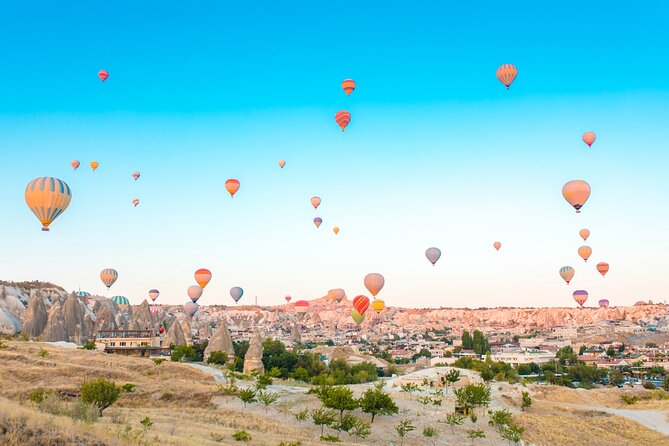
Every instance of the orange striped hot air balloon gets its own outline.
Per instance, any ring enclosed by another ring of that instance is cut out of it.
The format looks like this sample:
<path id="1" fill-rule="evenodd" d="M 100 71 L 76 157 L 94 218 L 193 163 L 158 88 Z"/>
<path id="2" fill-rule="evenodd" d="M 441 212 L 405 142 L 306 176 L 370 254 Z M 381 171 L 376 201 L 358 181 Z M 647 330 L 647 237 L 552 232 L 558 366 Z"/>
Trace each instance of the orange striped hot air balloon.
<path id="1" fill-rule="evenodd" d="M 596 139 L 596 136 L 594 132 L 590 131 L 586 132 L 582 135 L 582 139 L 590 148 Z"/>
<path id="2" fill-rule="evenodd" d="M 100 277 L 101 280 L 108 289 L 115 283 L 119 275 L 115 269 L 109 268 L 101 270 Z"/>
<path id="3" fill-rule="evenodd" d="M 196 283 L 203 289 L 205 288 L 210 281 L 212 277 L 212 274 L 210 270 L 203 268 L 202 268 L 195 271 L 194 276 Z"/>
<path id="4" fill-rule="evenodd" d="M 366 296 L 362 295 L 357 295 L 353 300 L 353 306 L 360 315 L 364 315 L 364 314 L 367 310 L 369 307 L 370 303 L 370 299 Z"/>
<path id="5" fill-rule="evenodd" d="M 584 228 L 579 231 L 579 234 L 584 241 L 588 241 L 587 240 L 590 235 L 590 231 L 589 230 Z"/>
<path id="6" fill-rule="evenodd" d="M 510 64 L 504 64 L 499 66 L 496 73 L 497 79 L 506 86 L 507 90 L 508 90 L 511 84 L 515 79 L 518 73 L 517 69 L 514 65 Z"/>
<path id="7" fill-rule="evenodd" d="M 99 163 L 96 161 L 91 161 L 89 164 L 93 171 L 94 171 L 99 167 Z"/>
<path id="8" fill-rule="evenodd" d="M 68 185 L 63 181 L 59 179 L 51 177 L 43 177 L 32 180 L 26 187 L 24 196 L 26 203 L 30 209 L 42 224 L 42 231 L 49 231 L 50 224 L 67 209 L 71 201 L 72 193 Z"/>
<path id="9" fill-rule="evenodd" d="M 582 308 L 584 304 L 587 300 L 588 299 L 588 295 L 587 291 L 583 290 L 578 290 L 574 291 L 573 296 L 574 299 L 579 305 Z"/>
<path id="10" fill-rule="evenodd" d="M 105 70 L 101 70 L 98 72 L 98 76 L 101 81 L 104 82 L 108 79 L 109 75 L 107 71 Z"/>
<path id="11" fill-rule="evenodd" d="M 335 115 L 335 120 L 338 125 L 339 125 L 343 132 L 350 122 L 351 120 L 351 114 L 347 111 L 343 110 L 338 112 Z"/>
<path id="12" fill-rule="evenodd" d="M 580 213 L 580 210 L 590 196 L 591 190 L 590 185 L 586 182 L 582 180 L 573 180 L 568 182 L 563 186 L 562 191 L 563 196 L 570 205 L 575 208 L 577 213 Z"/>
<path id="13" fill-rule="evenodd" d="M 73 160 L 71 163 L 71 165 L 75 171 L 80 166 L 80 162 L 77 160 Z"/>
<path id="14" fill-rule="evenodd" d="M 585 263 L 591 255 L 592 251 L 591 247 L 585 245 L 580 247 L 579 246 L 578 252 L 579 256 L 580 256 L 584 259 Z"/>
<path id="15" fill-rule="evenodd" d="M 347 95 L 350 96 L 350 95 L 353 91 L 355 89 L 356 85 L 355 81 L 351 79 L 345 79 L 342 83 L 342 88 Z"/>
<path id="16" fill-rule="evenodd" d="M 303 300 L 298 300 L 300 301 L 295 302 L 294 307 L 298 315 L 302 316 L 307 312 L 309 307 L 309 303 L 307 301 Z"/>
<path id="17" fill-rule="evenodd" d="M 230 193 L 231 197 L 234 197 L 235 193 L 239 190 L 240 186 L 240 182 L 238 180 L 234 179 L 230 178 L 232 179 L 228 179 L 225 183 L 225 186 L 226 190 Z"/>
<path id="18" fill-rule="evenodd" d="M 606 275 L 609 270 L 609 264 L 605 262 L 601 262 L 596 265 L 597 270 L 602 276 L 603 277 Z"/>

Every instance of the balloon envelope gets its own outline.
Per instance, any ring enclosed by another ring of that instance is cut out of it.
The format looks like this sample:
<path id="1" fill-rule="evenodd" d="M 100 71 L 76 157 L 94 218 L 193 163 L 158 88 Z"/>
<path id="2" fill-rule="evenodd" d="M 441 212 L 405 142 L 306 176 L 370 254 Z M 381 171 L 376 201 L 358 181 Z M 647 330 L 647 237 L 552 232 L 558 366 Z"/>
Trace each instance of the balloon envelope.
<path id="1" fill-rule="evenodd" d="M 597 270 L 602 276 L 603 277 L 606 275 L 609 270 L 609 264 L 605 262 L 601 262 L 596 265 Z"/>
<path id="2" fill-rule="evenodd" d="M 197 285 L 191 285 L 187 290 L 187 294 L 190 299 L 194 302 L 198 302 L 197 301 L 202 295 L 203 291 L 201 287 Z"/>
<path id="3" fill-rule="evenodd" d="M 132 200 L 132 202 L 135 208 L 136 207 L 137 207 L 140 202 L 140 200 L 136 198 Z"/>
<path id="4" fill-rule="evenodd" d="M 347 111 L 343 110 L 338 112 L 335 115 L 335 120 L 336 122 L 340 127 L 342 131 L 343 132 L 351 120 L 351 114 Z"/>
<path id="5" fill-rule="evenodd" d="M 588 246 L 583 246 L 579 247 L 578 252 L 579 256 L 582 258 L 587 262 L 588 258 L 590 257 L 592 253 L 592 249 Z"/>
<path id="6" fill-rule="evenodd" d="M 340 228 L 336 226 L 333 229 L 334 234 L 336 235 L 340 232 Z"/>
<path id="7" fill-rule="evenodd" d="M 434 247 L 430 247 L 425 251 L 425 255 L 428 260 L 434 266 L 441 256 L 441 252 L 439 248 Z"/>
<path id="8" fill-rule="evenodd" d="M 72 192 L 69 186 L 62 180 L 52 177 L 42 177 L 32 180 L 27 186 L 24 194 L 25 202 L 29 208 L 41 223 L 43 231 L 49 231 L 49 227 L 53 221 L 67 209 L 71 201 L 72 196 Z"/>
<path id="9" fill-rule="evenodd" d="M 108 289 L 115 283 L 118 278 L 118 272 L 115 270 L 111 268 L 106 268 L 101 271 L 100 276 L 101 279 L 104 284 Z"/>
<path id="10" fill-rule="evenodd" d="M 240 287 L 234 287 L 230 289 L 230 294 L 234 301 L 237 302 L 240 300 L 243 295 L 243 289 Z"/>
<path id="11" fill-rule="evenodd" d="M 609 300 L 607 299 L 600 299 L 598 302 L 599 306 L 602 308 L 608 308 L 609 306 Z"/>
<path id="12" fill-rule="evenodd" d="M 313 222 L 316 227 L 319 228 L 322 223 L 322 219 L 319 217 L 315 217 L 317 218 L 314 218 Z"/>
<path id="13" fill-rule="evenodd" d="M 354 321 L 357 325 L 360 325 L 364 320 L 365 319 L 365 315 L 363 314 L 361 315 L 356 309 L 352 309 L 351 312 L 351 316 Z"/>
<path id="14" fill-rule="evenodd" d="M 291 296 L 287 295 L 286 297 L 285 295 L 285 299 L 288 304 L 291 300 L 292 299 Z"/>
<path id="15" fill-rule="evenodd" d="M 372 295 L 374 298 L 380 292 L 383 287 L 385 283 L 384 277 L 378 273 L 369 273 L 364 279 L 364 284 L 367 289 Z"/>
<path id="16" fill-rule="evenodd" d="M 105 70 L 100 70 L 98 73 L 98 75 L 99 79 L 103 82 L 107 80 L 109 76 L 108 72 Z"/>
<path id="17" fill-rule="evenodd" d="M 493 246 L 498 252 L 501 247 L 501 242 L 497 241 L 493 243 Z"/>
<path id="18" fill-rule="evenodd" d="M 357 295 L 353 300 L 353 306 L 357 311 L 359 313 L 363 316 L 369 307 L 370 303 L 370 299 L 366 296 L 362 295 Z"/>
<path id="19" fill-rule="evenodd" d="M 298 314 L 304 314 L 308 311 L 309 305 L 308 301 L 302 300 L 298 300 L 294 305 L 295 309 Z"/>
<path id="20" fill-rule="evenodd" d="M 228 192 L 229 194 L 230 192 L 231 197 L 234 197 L 235 193 L 239 190 L 240 186 L 240 182 L 238 180 L 234 179 L 227 179 L 225 183 L 225 187 Z"/>
<path id="21" fill-rule="evenodd" d="M 338 302 L 340 302 L 344 299 L 346 298 L 346 294 L 344 290 L 340 288 L 336 289 L 331 290 L 332 294 L 332 298 Z"/>
<path id="22" fill-rule="evenodd" d="M 192 317 L 199 309 L 199 305 L 196 303 L 192 301 L 187 301 L 183 306 L 184 312 L 190 317 Z M 173 323 L 179 323 L 176 319 Z"/>
<path id="23" fill-rule="evenodd" d="M 568 182 L 563 186 L 562 191 L 563 196 L 570 205 L 575 208 L 577 213 L 580 213 L 580 210 L 590 196 L 591 190 L 590 185 L 586 182 L 582 180 L 573 180 Z"/>
<path id="24" fill-rule="evenodd" d="M 511 84 L 515 79 L 518 73 L 517 69 L 514 65 L 510 64 L 504 64 L 499 66 L 496 72 L 496 76 L 498 80 L 506 86 L 508 91 Z"/>
<path id="25" fill-rule="evenodd" d="M 279 164 L 280 168 L 284 168 L 285 164 L 286 166 L 286 161 L 284 160 L 280 160 L 278 163 L 278 166 Z"/>
<path id="26" fill-rule="evenodd" d="M 583 142 L 584 141 L 588 146 L 590 148 L 596 139 L 596 136 L 594 132 L 590 131 L 586 132 L 582 135 Z"/>
<path id="27" fill-rule="evenodd" d="M 71 163 L 71 165 L 75 171 L 80 165 L 80 162 L 77 160 L 73 160 Z"/>
<path id="28" fill-rule="evenodd" d="M 135 172 L 132 175 L 132 176 L 136 182 L 140 176 L 140 173 L 139 172 Z"/>
<path id="29" fill-rule="evenodd" d="M 587 300 L 588 299 L 588 295 L 587 291 L 583 290 L 578 290 L 574 291 L 573 296 L 574 300 L 582 307 Z"/>
<path id="30" fill-rule="evenodd" d="M 210 281 L 212 277 L 212 273 L 208 269 L 202 268 L 197 270 L 196 270 L 194 274 L 194 278 L 196 282 L 203 289 L 205 288 Z"/>
<path id="31" fill-rule="evenodd" d="M 321 203 L 321 198 L 317 196 L 315 196 L 310 199 L 310 200 L 311 203 L 314 208 L 316 210 Z"/>
<path id="32" fill-rule="evenodd" d="M 155 289 L 150 289 L 152 290 L 149 290 L 148 294 L 152 301 L 155 302 L 157 298 L 158 298 L 160 293 L 159 290 Z"/>
<path id="33" fill-rule="evenodd" d="M 99 166 L 99 162 L 95 161 L 91 161 L 89 164 L 93 171 L 95 171 Z"/>
<path id="34" fill-rule="evenodd" d="M 355 89 L 356 85 L 355 81 L 352 79 L 345 79 L 342 83 L 342 88 L 347 95 L 350 96 L 350 95 L 353 91 Z"/>
<path id="35" fill-rule="evenodd" d="M 587 239 L 590 235 L 590 231 L 589 230 L 584 228 L 579 231 L 579 234 L 584 241 L 587 241 Z"/>
<path id="36" fill-rule="evenodd" d="M 372 300 L 371 306 L 374 311 L 378 314 L 385 308 L 385 302 L 381 299 L 377 299 Z"/>
<path id="37" fill-rule="evenodd" d="M 570 266 L 563 266 L 559 271 L 560 276 L 565 280 L 568 285 L 573 278 L 575 274 L 575 269 Z"/>
<path id="38" fill-rule="evenodd" d="M 129 304 L 129 300 L 124 296 L 117 295 L 119 296 L 114 296 L 112 297 L 112 301 L 118 305 L 123 308 L 128 306 Z"/>

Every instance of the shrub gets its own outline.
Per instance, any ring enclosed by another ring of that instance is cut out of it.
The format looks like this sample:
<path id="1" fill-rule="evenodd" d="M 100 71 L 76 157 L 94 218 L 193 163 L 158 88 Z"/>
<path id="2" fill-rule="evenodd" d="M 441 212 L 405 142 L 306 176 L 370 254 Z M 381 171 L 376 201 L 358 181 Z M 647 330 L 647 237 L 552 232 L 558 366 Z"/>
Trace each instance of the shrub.
<path id="1" fill-rule="evenodd" d="M 267 413 L 267 408 L 271 405 L 275 403 L 279 398 L 279 394 L 274 392 L 264 391 L 258 391 L 257 397 L 258 401 L 265 405 L 265 410 Z"/>
<path id="2" fill-rule="evenodd" d="M 166 359 L 162 358 L 154 358 L 153 360 L 154 364 L 158 366 L 162 364 L 162 363 L 166 361 Z"/>
<path id="3" fill-rule="evenodd" d="M 648 381 L 644 381 L 643 386 L 644 389 L 652 390 L 656 389 L 656 387 L 652 382 Z"/>
<path id="4" fill-rule="evenodd" d="M 396 432 L 400 438 L 400 445 L 403 445 L 404 438 L 412 431 L 417 428 L 412 424 L 413 420 L 411 419 L 403 419 L 395 428 Z"/>
<path id="5" fill-rule="evenodd" d="M 321 435 L 320 438 L 321 441 L 328 442 L 334 442 L 336 443 L 341 442 L 340 438 L 336 436 L 332 435 Z"/>
<path id="6" fill-rule="evenodd" d="M 42 401 L 39 404 L 39 410 L 43 412 L 55 415 L 68 415 L 67 410 L 63 403 L 55 392 L 53 392 L 44 394 Z"/>
<path id="7" fill-rule="evenodd" d="M 202 353 L 192 346 L 179 346 L 172 349 L 171 357 L 171 361 L 176 362 L 198 362 L 203 360 Z"/>
<path id="8" fill-rule="evenodd" d="M 94 341 L 89 341 L 82 346 L 82 349 L 87 350 L 96 350 L 96 345 Z"/>
<path id="9" fill-rule="evenodd" d="M 411 393 L 420 390 L 418 385 L 412 383 L 401 384 L 401 391 L 404 392 Z"/>
<path id="10" fill-rule="evenodd" d="M 309 412 L 308 409 L 305 409 L 301 411 L 295 414 L 294 414 L 297 421 L 305 421 L 307 417 Z"/>
<path id="11" fill-rule="evenodd" d="M 262 375 L 257 376 L 256 387 L 259 391 L 260 390 L 266 389 L 269 385 L 273 384 L 273 380 L 271 376 L 267 373 Z"/>
<path id="12" fill-rule="evenodd" d="M 632 405 L 638 402 L 640 398 L 635 395 L 629 396 L 631 395 L 621 395 L 620 398 L 623 402 L 629 405 Z"/>
<path id="13" fill-rule="evenodd" d="M 436 440 L 437 437 L 438 439 L 439 434 L 438 430 L 433 427 L 429 426 L 425 426 L 427 427 L 424 427 L 422 433 L 424 437 L 429 438 L 432 444 L 434 445 Z"/>
<path id="14" fill-rule="evenodd" d="M 532 404 L 532 400 L 528 392 L 523 390 L 522 395 L 522 399 L 521 408 L 523 411 L 527 408 L 529 408 Z"/>
<path id="15" fill-rule="evenodd" d="M 73 406 L 71 416 L 75 419 L 87 423 L 93 423 L 97 421 L 99 417 L 99 411 L 97 407 L 93 404 L 87 403 L 80 400 Z"/>
<path id="16" fill-rule="evenodd" d="M 93 404 L 97 406 L 99 411 L 100 416 L 102 416 L 103 410 L 112 405 L 118 398 L 121 392 L 121 388 L 116 385 L 113 381 L 109 381 L 101 377 L 95 380 L 86 382 L 81 385 L 81 397 L 84 402 Z"/>
<path id="17" fill-rule="evenodd" d="M 243 402 L 245 409 L 247 405 L 247 404 L 256 402 L 256 392 L 254 389 L 248 388 L 247 389 L 243 389 L 239 391 L 238 395 L 239 399 Z"/>
<path id="18" fill-rule="evenodd" d="M 50 396 L 56 396 L 56 394 L 53 390 L 47 389 L 36 389 L 32 391 L 28 397 L 29 401 L 31 401 L 37 404 L 41 404 L 45 397 Z"/>
<path id="19" fill-rule="evenodd" d="M 225 365 L 228 361 L 228 357 L 227 353 L 219 351 L 215 351 L 210 354 L 210 355 L 207 360 L 207 363 L 210 364 Z"/>
<path id="20" fill-rule="evenodd" d="M 121 387 L 123 391 L 130 393 L 134 391 L 136 386 L 136 385 L 131 383 L 127 383 L 122 386 Z"/>
<path id="21" fill-rule="evenodd" d="M 3 349 L 7 348 L 7 344 L 2 340 L 0 338 L 0 350 Z"/>
<path id="22" fill-rule="evenodd" d="M 246 431 L 244 430 L 240 430 L 235 432 L 232 436 L 236 441 L 250 441 L 252 438 L 250 434 Z"/>
<path id="23" fill-rule="evenodd" d="M 222 434 L 212 432 L 211 431 L 210 436 L 214 442 L 223 442 L 225 438 Z"/>
<path id="24" fill-rule="evenodd" d="M 48 351 L 41 347 L 38 353 L 38 357 L 39 356 L 43 358 L 47 357 L 49 355 Z"/>
<path id="25" fill-rule="evenodd" d="M 148 416 L 143 419 L 140 422 L 146 431 L 147 430 L 153 425 L 153 422 Z"/>

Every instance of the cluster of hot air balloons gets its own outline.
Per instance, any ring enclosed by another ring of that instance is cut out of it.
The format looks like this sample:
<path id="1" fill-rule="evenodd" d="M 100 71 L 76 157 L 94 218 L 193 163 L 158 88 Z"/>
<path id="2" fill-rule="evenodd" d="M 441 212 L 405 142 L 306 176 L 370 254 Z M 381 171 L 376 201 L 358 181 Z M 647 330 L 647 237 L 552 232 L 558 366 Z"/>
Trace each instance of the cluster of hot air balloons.
<path id="1" fill-rule="evenodd" d="M 381 299 L 376 297 L 383 287 L 385 283 L 384 277 L 378 273 L 371 273 L 366 275 L 363 282 L 365 286 L 374 299 L 371 303 L 372 309 L 378 314 L 382 312 L 385 307 L 385 302 Z M 366 312 L 370 306 L 370 299 L 364 295 L 358 295 L 352 300 L 353 307 L 351 311 L 351 316 L 354 322 L 359 325 L 364 321 Z"/>
<path id="2" fill-rule="evenodd" d="M 335 113 L 335 121 L 340 128 L 343 133 L 351 120 L 351 113 L 346 110 L 341 110 Z M 342 83 L 342 88 L 349 97 L 356 87 L 356 82 L 352 79 L 345 79 Z"/>

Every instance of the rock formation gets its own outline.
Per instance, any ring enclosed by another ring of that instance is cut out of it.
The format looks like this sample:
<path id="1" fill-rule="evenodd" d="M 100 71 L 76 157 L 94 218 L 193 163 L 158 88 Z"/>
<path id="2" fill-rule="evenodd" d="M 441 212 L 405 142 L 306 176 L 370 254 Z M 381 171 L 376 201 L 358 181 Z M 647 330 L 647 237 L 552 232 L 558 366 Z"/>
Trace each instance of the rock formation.
<path id="1" fill-rule="evenodd" d="M 62 306 L 58 303 L 55 303 L 52 307 L 48 315 L 48 322 L 42 334 L 42 340 L 47 342 L 68 341 L 69 337 L 66 324 Z"/>
<path id="2" fill-rule="evenodd" d="M 234 356 L 234 349 L 232 339 L 225 320 L 222 320 L 218 329 L 215 333 L 209 340 L 207 348 L 204 351 L 204 362 L 208 359 L 212 352 L 219 351 L 226 353 L 231 360 Z"/>
<path id="3" fill-rule="evenodd" d="M 48 315 L 44 299 L 41 294 L 38 292 L 33 294 L 30 299 L 27 311 L 24 319 L 23 330 L 30 338 L 35 338 L 41 335 L 45 328 L 48 322 Z"/>
<path id="4" fill-rule="evenodd" d="M 96 303 L 95 308 L 99 308 L 96 314 L 96 319 L 95 323 L 94 332 L 116 330 L 118 329 L 118 325 L 116 321 L 116 316 L 111 307 L 106 305 L 102 305 L 98 307 Z"/>
<path id="5" fill-rule="evenodd" d="M 182 329 L 182 327 L 178 320 L 175 320 L 167 332 L 163 340 L 162 347 L 168 347 L 172 345 L 177 346 L 186 346 L 187 344 L 186 338 Z"/>
<path id="6" fill-rule="evenodd" d="M 133 308 L 132 313 L 131 319 L 132 321 L 130 325 L 132 330 L 142 330 L 153 329 L 154 325 L 153 315 L 151 314 L 150 307 L 147 301 L 145 299 L 140 305 Z"/>
<path id="7" fill-rule="evenodd" d="M 263 338 L 260 332 L 256 330 L 251 337 L 248 349 L 245 356 L 244 361 L 243 374 L 251 374 L 254 370 L 261 374 L 264 373 L 264 366 L 262 361 L 263 351 L 263 345 L 262 347 Z"/>
<path id="8" fill-rule="evenodd" d="M 302 341 L 301 335 L 297 324 L 293 324 L 291 327 L 291 331 L 290 336 L 291 341 L 295 343 L 301 343 Z"/>
<path id="9" fill-rule="evenodd" d="M 62 313 L 65 324 L 67 337 L 66 339 L 58 339 L 60 340 L 73 342 L 78 344 L 82 344 L 86 342 L 91 333 L 87 332 L 87 328 L 84 323 L 85 307 L 81 300 L 73 293 L 71 293 L 65 302 L 62 308 Z"/>

